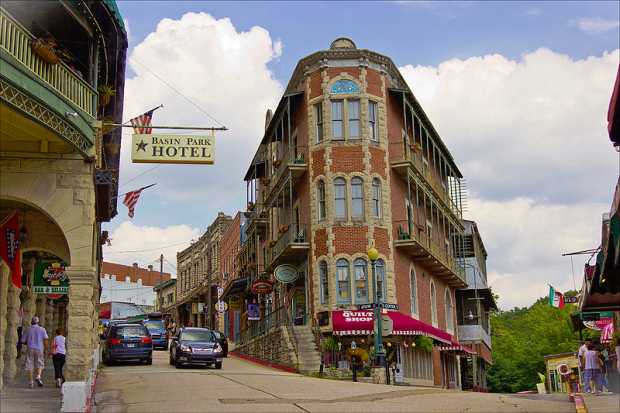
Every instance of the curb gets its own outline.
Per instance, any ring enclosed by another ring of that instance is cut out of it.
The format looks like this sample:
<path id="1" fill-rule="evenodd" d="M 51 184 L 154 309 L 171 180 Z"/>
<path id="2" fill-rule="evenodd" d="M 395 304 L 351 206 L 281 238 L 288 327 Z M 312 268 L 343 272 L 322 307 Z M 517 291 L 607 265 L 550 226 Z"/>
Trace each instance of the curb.
<path id="1" fill-rule="evenodd" d="M 228 355 L 248 361 L 262 366 L 291 373 L 297 373 L 296 369 L 291 367 L 260 359 L 244 354 L 238 353 L 233 351 L 228 353 Z"/>
<path id="2" fill-rule="evenodd" d="M 573 401 L 574 399 L 576 413 L 588 413 L 588 412 L 583 395 L 584 394 L 578 393 L 577 393 L 573 395 Z"/>

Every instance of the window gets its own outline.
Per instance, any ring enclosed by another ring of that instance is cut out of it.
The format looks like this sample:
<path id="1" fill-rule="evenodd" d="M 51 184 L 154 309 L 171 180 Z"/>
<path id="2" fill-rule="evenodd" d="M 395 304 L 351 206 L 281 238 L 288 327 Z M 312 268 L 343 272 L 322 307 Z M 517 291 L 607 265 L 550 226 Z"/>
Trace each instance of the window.
<path id="1" fill-rule="evenodd" d="M 445 313 L 446 319 L 446 327 L 447 331 L 453 331 L 454 327 L 453 318 L 453 307 L 452 300 L 450 292 L 450 288 L 446 287 L 445 294 L 445 307 L 446 315 Z"/>
<path id="2" fill-rule="evenodd" d="M 412 268 L 410 272 L 410 283 L 411 305 L 411 313 L 414 314 L 418 315 L 418 310 L 417 287 L 417 278 L 415 272 L 416 271 Z"/>
<path id="3" fill-rule="evenodd" d="M 430 289 L 431 311 L 431 318 L 432 324 L 433 326 L 437 326 L 437 316 L 436 297 L 435 284 L 431 281 L 430 285 Z"/>
<path id="4" fill-rule="evenodd" d="M 378 134 L 376 122 L 377 114 L 377 103 L 369 100 L 368 107 L 368 119 L 369 125 L 370 139 L 374 141 L 378 141 Z"/>
<path id="5" fill-rule="evenodd" d="M 372 182 L 372 200 L 373 216 L 379 218 L 381 215 L 381 183 L 378 178 L 374 178 Z"/>
<path id="6" fill-rule="evenodd" d="M 363 218 L 363 183 L 362 179 L 358 177 L 354 177 L 351 181 L 351 207 L 352 209 L 351 214 L 352 218 L 356 218 L 360 219 Z"/>
<path id="7" fill-rule="evenodd" d="M 342 178 L 335 178 L 334 181 L 334 189 L 335 211 L 335 217 L 339 219 L 346 219 L 346 181 Z"/>
<path id="8" fill-rule="evenodd" d="M 336 264 L 337 280 L 337 299 L 338 303 L 351 303 L 350 288 L 350 277 L 349 264 L 346 259 L 339 259 Z"/>
<path id="9" fill-rule="evenodd" d="M 314 105 L 315 113 L 316 125 L 316 129 L 317 143 L 319 143 L 323 141 L 323 122 L 322 103 L 318 103 Z"/>
<path id="10" fill-rule="evenodd" d="M 320 222 L 326 218 L 326 207 L 325 190 L 325 186 L 324 181 L 320 180 L 318 183 L 317 195 L 318 197 L 318 218 Z"/>
<path id="11" fill-rule="evenodd" d="M 367 277 L 368 267 L 367 263 L 363 258 L 359 258 L 354 261 L 355 283 L 356 303 L 360 304 L 368 303 L 368 275 Z"/>
<path id="12" fill-rule="evenodd" d="M 385 262 L 381 259 L 376 261 L 375 265 L 377 289 L 378 298 L 383 302 L 387 299 L 386 286 L 385 266 Z"/>
<path id="13" fill-rule="evenodd" d="M 332 138 L 335 140 L 341 140 L 344 138 L 343 131 L 343 100 L 331 101 L 332 117 L 331 115 L 332 123 Z"/>
<path id="14" fill-rule="evenodd" d="M 348 100 L 348 117 L 349 121 L 348 126 L 349 137 L 354 139 L 360 137 L 360 100 Z"/>
<path id="15" fill-rule="evenodd" d="M 327 261 L 321 261 L 319 265 L 320 285 L 320 300 L 321 304 L 329 304 L 329 291 L 328 270 Z"/>

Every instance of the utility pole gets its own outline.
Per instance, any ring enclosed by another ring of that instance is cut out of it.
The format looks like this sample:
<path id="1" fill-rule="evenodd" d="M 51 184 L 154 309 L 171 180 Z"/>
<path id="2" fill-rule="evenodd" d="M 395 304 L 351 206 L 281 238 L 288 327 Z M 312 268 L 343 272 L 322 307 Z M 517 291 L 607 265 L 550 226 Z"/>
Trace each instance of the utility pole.
<path id="1" fill-rule="evenodd" d="M 163 266 L 164 258 L 163 254 L 160 254 L 160 275 L 159 282 L 161 283 L 163 279 Z"/>

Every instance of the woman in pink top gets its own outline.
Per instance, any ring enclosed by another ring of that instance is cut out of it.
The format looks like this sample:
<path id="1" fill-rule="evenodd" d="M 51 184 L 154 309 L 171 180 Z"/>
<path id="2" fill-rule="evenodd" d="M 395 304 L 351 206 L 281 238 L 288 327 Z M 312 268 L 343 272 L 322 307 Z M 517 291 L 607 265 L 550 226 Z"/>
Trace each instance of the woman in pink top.
<path id="1" fill-rule="evenodd" d="M 59 327 L 55 332 L 56 334 L 52 341 L 52 356 L 55 373 L 55 378 L 57 387 L 61 387 L 61 386 L 65 381 L 63 373 L 63 367 L 65 363 L 66 349 L 66 338 L 62 335 L 62 331 Z"/>

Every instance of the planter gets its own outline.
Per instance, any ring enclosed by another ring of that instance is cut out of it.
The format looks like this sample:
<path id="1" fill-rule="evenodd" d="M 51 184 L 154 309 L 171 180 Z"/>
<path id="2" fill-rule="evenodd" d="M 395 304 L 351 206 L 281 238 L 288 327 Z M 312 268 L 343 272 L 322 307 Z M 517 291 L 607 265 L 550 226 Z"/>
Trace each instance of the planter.
<path id="1" fill-rule="evenodd" d="M 31 42 L 31 48 L 34 53 L 38 56 L 45 62 L 51 65 L 57 64 L 60 60 L 58 56 L 55 51 L 56 44 L 53 40 L 36 39 Z"/>
<path id="2" fill-rule="evenodd" d="M 290 225 L 280 225 L 279 230 L 280 233 L 284 233 L 288 230 L 289 226 Z"/>
<path id="3" fill-rule="evenodd" d="M 110 103 L 112 95 L 113 96 L 115 96 L 116 92 L 117 91 L 110 86 L 108 85 L 102 85 L 98 88 L 99 98 L 99 102 L 101 106 L 106 106 Z"/>

